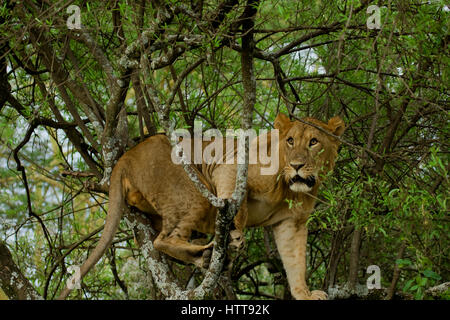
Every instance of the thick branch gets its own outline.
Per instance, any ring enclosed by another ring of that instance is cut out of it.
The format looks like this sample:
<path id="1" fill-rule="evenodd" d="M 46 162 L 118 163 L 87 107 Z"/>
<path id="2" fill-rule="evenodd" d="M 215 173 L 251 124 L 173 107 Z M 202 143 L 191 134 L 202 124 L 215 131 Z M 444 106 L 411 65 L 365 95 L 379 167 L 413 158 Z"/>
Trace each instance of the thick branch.
<path id="1" fill-rule="evenodd" d="M 14 262 L 12 258 L 11 254 L 7 247 L 4 243 L 0 242 L 0 286 L 8 297 L 9 299 L 22 300 L 42 300 L 42 298 L 36 291 L 29 281 L 28 281 Z"/>
<path id="2" fill-rule="evenodd" d="M 159 263 L 154 259 L 151 258 L 151 253 L 154 249 L 150 242 L 146 243 L 143 249 L 144 253 L 148 258 L 150 268 L 153 272 L 156 283 L 161 291 L 172 298 L 181 299 L 195 299 L 202 298 L 209 294 L 216 286 L 223 268 L 228 240 L 228 236 L 231 223 L 238 210 L 245 195 L 246 190 L 248 167 L 248 150 L 249 142 L 245 140 L 245 164 L 239 164 L 236 174 L 236 185 L 231 199 L 222 200 L 212 195 L 200 181 L 196 172 L 190 172 L 194 170 L 187 162 L 184 166 L 186 171 L 201 192 L 215 205 L 215 199 L 222 204 L 216 217 L 214 244 L 212 256 L 210 264 L 205 276 L 201 284 L 193 290 L 181 290 L 176 284 L 167 281 L 167 267 Z M 242 125 L 243 129 L 249 129 L 252 125 L 252 115 L 256 97 L 256 84 L 253 66 L 253 51 L 254 45 L 252 29 L 254 24 L 253 19 L 257 10 L 255 1 L 249 1 L 243 15 L 244 17 L 245 34 L 243 37 L 243 46 L 241 58 L 243 84 L 244 88 L 244 104 L 242 112 Z M 152 99 L 159 116 L 161 122 L 166 131 L 171 134 L 173 126 L 169 118 L 169 105 L 162 106 L 153 87 L 151 87 L 153 92 Z"/>

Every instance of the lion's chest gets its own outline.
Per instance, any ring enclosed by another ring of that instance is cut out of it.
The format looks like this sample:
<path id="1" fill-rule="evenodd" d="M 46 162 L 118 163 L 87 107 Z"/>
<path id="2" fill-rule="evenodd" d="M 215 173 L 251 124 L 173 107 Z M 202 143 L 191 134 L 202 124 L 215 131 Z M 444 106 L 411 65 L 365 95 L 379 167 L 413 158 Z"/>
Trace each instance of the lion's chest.
<path id="1" fill-rule="evenodd" d="M 248 213 L 247 226 L 250 227 L 264 226 L 271 225 L 280 221 L 287 218 L 287 213 L 285 209 L 286 204 L 280 203 L 271 203 L 263 200 L 255 199 L 248 199 L 247 202 Z"/>

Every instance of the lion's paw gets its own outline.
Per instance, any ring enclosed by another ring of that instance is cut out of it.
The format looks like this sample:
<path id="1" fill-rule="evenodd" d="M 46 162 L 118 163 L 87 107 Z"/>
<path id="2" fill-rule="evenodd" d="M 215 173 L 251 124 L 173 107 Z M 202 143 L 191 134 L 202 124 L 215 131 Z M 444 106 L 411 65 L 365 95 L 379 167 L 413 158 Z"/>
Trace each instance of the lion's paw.
<path id="1" fill-rule="evenodd" d="M 197 258 L 194 263 L 197 267 L 204 269 L 207 269 L 209 266 L 211 260 L 213 249 L 213 242 L 211 242 L 211 243 L 203 247 L 205 248 L 201 251 L 201 257 Z"/>
<path id="2" fill-rule="evenodd" d="M 324 291 L 318 290 L 314 290 L 311 292 L 310 299 L 311 300 L 328 300 L 328 295 Z"/>
<path id="3" fill-rule="evenodd" d="M 300 300 L 328 300 L 328 296 L 324 291 L 316 290 L 310 292 L 308 289 L 302 289 L 304 290 L 299 290 L 293 293 L 295 299 Z"/>
<path id="4" fill-rule="evenodd" d="M 233 251 L 237 252 L 243 249 L 245 245 L 245 237 L 242 231 L 235 229 L 230 232 L 230 238 L 229 249 L 231 249 Z"/>
<path id="5" fill-rule="evenodd" d="M 203 251 L 202 258 L 202 263 L 201 267 L 205 269 L 207 269 L 209 266 L 211 260 L 212 254 L 212 248 L 208 248 Z"/>

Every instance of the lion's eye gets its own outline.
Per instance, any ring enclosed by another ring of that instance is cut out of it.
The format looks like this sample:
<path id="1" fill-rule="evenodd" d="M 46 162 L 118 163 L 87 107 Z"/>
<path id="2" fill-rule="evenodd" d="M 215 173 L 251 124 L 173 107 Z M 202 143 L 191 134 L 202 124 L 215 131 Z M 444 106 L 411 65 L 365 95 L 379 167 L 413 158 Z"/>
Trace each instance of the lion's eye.
<path id="1" fill-rule="evenodd" d="M 315 138 L 312 138 L 310 141 L 309 146 L 312 146 L 317 144 L 318 142 L 319 141 Z"/>
<path id="2" fill-rule="evenodd" d="M 291 137 L 290 136 L 287 140 L 287 143 L 291 145 L 295 144 L 294 143 L 294 139 Z"/>

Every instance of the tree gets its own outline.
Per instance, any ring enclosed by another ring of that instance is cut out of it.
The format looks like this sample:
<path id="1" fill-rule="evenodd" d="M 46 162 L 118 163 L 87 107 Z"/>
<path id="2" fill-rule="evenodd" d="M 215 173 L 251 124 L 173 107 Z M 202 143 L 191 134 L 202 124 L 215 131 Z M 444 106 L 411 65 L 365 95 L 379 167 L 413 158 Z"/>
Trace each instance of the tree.
<path id="1" fill-rule="evenodd" d="M 311 236 L 309 242 L 310 282 L 326 289 L 344 285 L 353 295 L 364 282 L 366 267 L 376 263 L 381 269 L 383 287 L 389 287 L 387 294 L 391 299 L 399 289 L 419 299 L 424 297 L 426 289 L 448 279 L 448 225 L 446 193 L 448 186 L 448 35 L 446 31 L 447 6 L 439 2 L 402 1 L 378 3 L 381 25 L 369 30 L 367 23 L 369 1 L 337 1 L 330 3 L 303 1 L 153 1 L 26 1 L 20 2 L 3 0 L 0 16 L 0 76 L 1 192 L 2 240 L 8 245 L 19 268 L 45 300 L 55 298 L 68 276 L 67 267 L 81 263 L 98 238 L 106 208 L 109 178 L 115 163 L 124 152 L 150 135 L 183 127 L 193 130 L 195 120 L 202 121 L 204 129 L 241 127 L 270 128 L 277 113 L 282 110 L 295 119 L 312 116 L 323 119 L 338 114 L 346 120 L 348 128 L 344 137 L 337 166 L 322 192 L 315 212 L 309 222 Z M 151 249 L 150 234 L 136 233 L 141 250 L 137 250 L 129 225 L 124 222 L 107 258 L 88 276 L 74 298 L 164 297 L 170 295 L 146 269 L 147 261 L 156 261 L 180 288 L 196 286 L 204 279 L 197 269 L 167 259 Z M 210 293 L 213 298 L 234 297 L 289 298 L 289 290 L 268 228 L 247 231 L 248 250 L 234 261 L 232 269 L 219 278 L 219 287 Z M 219 204 L 232 216 L 241 202 L 236 192 L 235 203 Z M 130 213 L 128 219 L 146 225 L 138 214 Z M 238 187 L 245 188 L 245 164 L 238 176 L 244 177 Z M 226 233 L 226 228 L 216 233 L 216 240 Z M 137 286 L 139 282 L 145 283 L 142 292 Z M 216 269 L 211 275 L 220 276 Z"/>

